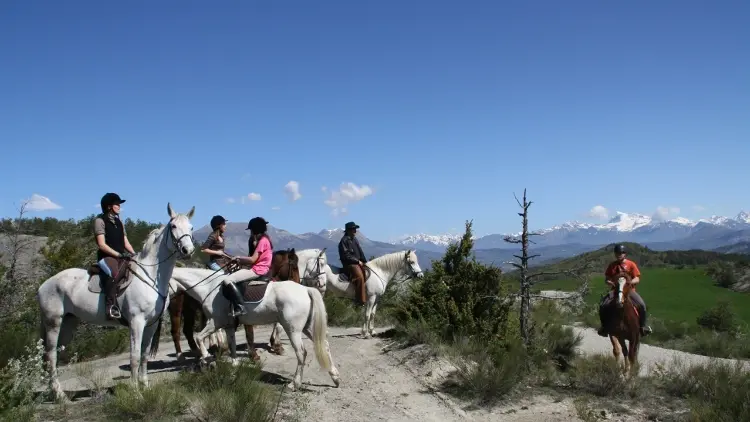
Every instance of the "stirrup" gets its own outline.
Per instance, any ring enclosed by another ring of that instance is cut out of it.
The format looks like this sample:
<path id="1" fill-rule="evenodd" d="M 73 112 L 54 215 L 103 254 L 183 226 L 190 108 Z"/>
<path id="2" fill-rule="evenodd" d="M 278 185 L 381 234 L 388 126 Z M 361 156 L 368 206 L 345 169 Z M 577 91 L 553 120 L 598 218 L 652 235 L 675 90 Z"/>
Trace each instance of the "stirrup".
<path id="1" fill-rule="evenodd" d="M 121 318 L 121 314 L 118 307 L 116 305 L 112 305 L 107 312 L 107 316 L 112 319 L 119 319 Z"/>
<path id="2" fill-rule="evenodd" d="M 239 305 L 234 305 L 233 303 L 231 313 L 232 317 L 236 317 L 241 316 L 247 314 L 247 312 L 244 307 L 245 306 Z"/>

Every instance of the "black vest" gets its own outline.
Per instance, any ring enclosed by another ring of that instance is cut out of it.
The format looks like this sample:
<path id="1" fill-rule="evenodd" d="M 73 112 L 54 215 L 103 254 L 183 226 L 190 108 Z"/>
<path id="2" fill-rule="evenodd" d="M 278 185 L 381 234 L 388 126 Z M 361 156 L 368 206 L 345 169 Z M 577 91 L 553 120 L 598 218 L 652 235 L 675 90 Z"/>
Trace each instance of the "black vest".
<path id="1" fill-rule="evenodd" d="M 107 215 L 103 215 L 100 217 L 104 220 L 105 226 L 105 242 L 109 247 L 118 252 L 122 253 L 126 251 L 125 246 L 125 239 L 123 223 L 119 218 L 115 218 L 114 224 Z M 108 256 L 110 256 L 104 252 L 98 249 L 97 258 L 99 260 Z"/>

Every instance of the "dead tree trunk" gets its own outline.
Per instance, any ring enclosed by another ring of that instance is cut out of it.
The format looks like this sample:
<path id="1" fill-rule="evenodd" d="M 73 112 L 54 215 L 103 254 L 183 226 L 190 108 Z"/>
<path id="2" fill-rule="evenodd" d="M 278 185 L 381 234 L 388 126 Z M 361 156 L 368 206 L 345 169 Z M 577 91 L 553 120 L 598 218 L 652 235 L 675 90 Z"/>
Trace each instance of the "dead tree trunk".
<path id="1" fill-rule="evenodd" d="M 526 347 L 530 346 L 531 338 L 531 329 L 530 325 L 531 315 L 531 294 L 532 278 L 528 271 L 528 261 L 540 255 L 529 255 L 528 247 L 529 243 L 529 236 L 538 235 L 537 233 L 529 233 L 528 228 L 528 210 L 532 203 L 531 201 L 527 201 L 526 192 L 524 188 L 522 202 L 514 195 L 518 204 L 523 210 L 517 214 L 522 217 L 522 233 L 520 239 L 512 236 L 506 236 L 505 241 L 511 243 L 521 244 L 521 255 L 513 255 L 520 260 L 520 264 L 516 263 L 510 263 L 520 271 L 520 294 L 521 298 L 520 319 L 520 328 L 523 341 Z"/>

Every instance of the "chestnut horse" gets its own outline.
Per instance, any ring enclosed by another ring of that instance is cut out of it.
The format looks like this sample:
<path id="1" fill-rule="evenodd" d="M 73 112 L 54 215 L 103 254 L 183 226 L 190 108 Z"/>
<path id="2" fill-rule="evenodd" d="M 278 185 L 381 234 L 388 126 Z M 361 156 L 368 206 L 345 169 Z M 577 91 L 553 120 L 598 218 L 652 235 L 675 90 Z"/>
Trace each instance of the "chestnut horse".
<path id="1" fill-rule="evenodd" d="M 168 309 L 171 321 L 171 332 L 177 356 L 183 356 L 180 341 L 180 331 L 181 321 L 183 325 L 183 332 L 188 342 L 191 351 L 197 353 L 199 349 L 193 337 L 195 330 L 197 314 L 201 313 L 201 320 L 205 322 L 201 305 L 197 300 L 189 296 L 184 291 L 180 291 L 171 297 Z M 274 252 L 270 273 L 272 280 L 292 280 L 300 284 L 300 278 L 298 266 L 298 259 L 294 248 L 287 250 L 283 250 Z M 254 347 L 254 333 L 253 326 L 244 325 L 247 342 L 248 352 L 254 361 L 258 361 L 260 357 Z M 284 350 L 280 342 L 275 343 L 273 333 L 270 340 L 272 352 L 281 355 Z M 226 268 L 229 273 L 236 271 L 231 264 Z"/>
<path id="2" fill-rule="evenodd" d="M 630 299 L 629 294 L 635 287 L 630 283 L 631 277 L 625 273 L 620 273 L 613 278 L 618 281 L 613 290 L 614 297 L 607 307 L 607 327 L 610 340 L 612 344 L 614 357 L 619 362 L 620 355 L 623 355 L 624 374 L 631 375 L 631 371 L 636 367 L 641 335 L 640 319 L 636 305 Z M 625 343 L 626 339 L 629 344 Z"/>

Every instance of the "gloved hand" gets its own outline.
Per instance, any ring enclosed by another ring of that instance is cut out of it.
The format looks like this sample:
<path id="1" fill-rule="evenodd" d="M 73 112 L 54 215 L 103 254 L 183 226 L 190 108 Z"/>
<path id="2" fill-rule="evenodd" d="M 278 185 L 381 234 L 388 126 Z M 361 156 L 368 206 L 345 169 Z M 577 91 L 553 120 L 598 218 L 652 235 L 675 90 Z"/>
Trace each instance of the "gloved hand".
<path id="1" fill-rule="evenodd" d="M 130 259 L 134 257 L 134 254 L 131 253 L 127 251 L 120 253 L 120 257 L 124 259 Z"/>

